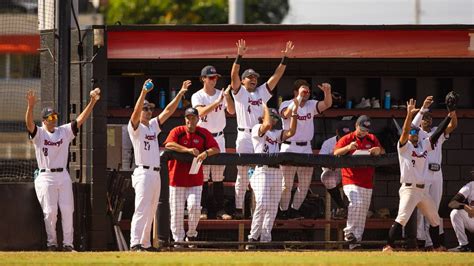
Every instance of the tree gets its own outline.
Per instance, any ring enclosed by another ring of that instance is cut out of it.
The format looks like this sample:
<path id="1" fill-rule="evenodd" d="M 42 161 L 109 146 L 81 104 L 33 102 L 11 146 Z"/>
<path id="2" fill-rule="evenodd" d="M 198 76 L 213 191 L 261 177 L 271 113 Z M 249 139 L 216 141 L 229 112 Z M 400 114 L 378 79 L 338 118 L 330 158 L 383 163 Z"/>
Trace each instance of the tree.
<path id="1" fill-rule="evenodd" d="M 124 24 L 226 24 L 228 21 L 228 0 L 109 0 L 109 4 L 105 8 L 106 24 L 113 24 L 117 22 Z M 246 23 L 280 23 L 287 13 L 289 8 L 288 0 L 246 0 L 245 15 L 246 13 Z"/>

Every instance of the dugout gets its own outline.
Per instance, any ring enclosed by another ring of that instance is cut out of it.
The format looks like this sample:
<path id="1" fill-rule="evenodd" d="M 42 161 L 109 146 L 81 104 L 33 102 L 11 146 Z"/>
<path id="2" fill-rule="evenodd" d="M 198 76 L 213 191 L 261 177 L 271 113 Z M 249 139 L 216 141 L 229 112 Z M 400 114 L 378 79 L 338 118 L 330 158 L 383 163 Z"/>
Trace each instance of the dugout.
<path id="1" fill-rule="evenodd" d="M 71 33 L 71 66 L 70 119 L 74 118 L 87 102 L 88 91 L 97 86 L 102 88 L 102 99 L 93 112 L 92 119 L 85 124 L 81 138 L 71 146 L 71 175 L 91 187 L 91 206 L 88 218 L 90 250 L 106 249 L 111 238 L 105 210 L 106 185 L 106 168 L 124 168 L 127 163 L 127 149 L 123 146 L 121 125 L 125 125 L 131 115 L 133 106 L 144 80 L 152 78 L 157 89 L 148 98 L 159 106 L 162 90 L 168 103 L 174 87 L 178 91 L 183 80 L 191 79 L 193 83 L 186 96 L 187 102 L 200 87 L 199 76 L 202 66 L 213 64 L 222 76 L 217 85 L 223 87 L 230 82 L 230 69 L 236 54 L 235 42 L 242 38 L 246 40 L 249 49 L 242 62 L 242 70 L 251 67 L 261 74 L 260 82 L 270 77 L 280 60 L 280 51 L 288 39 L 295 43 L 294 58 L 290 59 L 285 74 L 275 90 L 269 106 L 277 107 L 280 96 L 283 100 L 291 98 L 291 83 L 298 78 L 307 79 L 313 86 L 313 97 L 320 100 L 323 96 L 313 84 L 330 81 L 334 91 L 339 92 L 345 100 L 351 100 L 354 106 L 364 97 L 383 99 L 386 90 L 390 91 L 393 105 L 399 105 L 413 96 L 420 104 L 427 95 L 435 95 L 434 124 L 446 115 L 442 104 L 445 93 L 453 89 L 461 94 L 458 113 L 459 126 L 444 146 L 443 167 L 446 181 L 440 211 L 443 217 L 448 217 L 446 203 L 467 180 L 474 153 L 474 30 L 471 25 L 422 25 L 364 26 L 314 25 L 136 25 L 92 26 L 82 31 L 84 57 L 77 56 L 77 31 Z M 393 139 L 388 138 L 393 130 L 393 118 L 402 124 L 405 113 L 404 109 L 345 109 L 345 102 L 316 118 L 313 149 L 318 150 L 323 140 L 333 136 L 336 124 L 342 116 L 357 116 L 364 113 L 374 118 L 375 132 L 385 142 L 384 146 L 390 151 Z M 374 210 L 381 207 L 396 208 L 398 203 L 399 170 L 382 169 L 377 171 L 373 200 Z M 55 84 L 54 59 L 49 53 L 41 52 L 42 99 L 54 99 L 58 90 Z M 225 131 L 227 148 L 233 150 L 236 137 L 236 118 L 229 115 Z M 181 109 L 164 126 L 160 139 L 162 142 L 173 127 L 183 122 Z M 44 30 L 41 34 L 41 48 L 54 50 L 54 34 Z M 315 179 L 320 174 L 315 170 Z"/>

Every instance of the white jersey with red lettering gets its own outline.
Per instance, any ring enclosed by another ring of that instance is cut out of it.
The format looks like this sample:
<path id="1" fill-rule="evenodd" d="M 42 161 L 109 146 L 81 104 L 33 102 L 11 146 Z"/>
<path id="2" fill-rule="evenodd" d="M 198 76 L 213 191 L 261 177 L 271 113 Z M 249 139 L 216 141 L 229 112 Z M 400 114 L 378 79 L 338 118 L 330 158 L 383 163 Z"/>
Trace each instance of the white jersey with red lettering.
<path id="1" fill-rule="evenodd" d="M 130 120 L 128 126 L 128 131 L 134 150 L 134 156 L 136 166 L 145 165 L 151 167 L 160 167 L 160 155 L 159 150 L 158 135 L 161 131 L 160 124 L 159 126 L 157 116 L 149 121 L 149 126 L 144 125 L 140 122 L 137 128 L 134 130 Z"/>
<path id="2" fill-rule="evenodd" d="M 259 136 L 259 129 L 262 124 L 256 124 L 252 129 L 252 141 L 254 148 L 255 153 L 279 153 L 279 144 L 281 141 L 282 130 L 268 130 L 263 136 Z"/>
<path id="3" fill-rule="evenodd" d="M 405 145 L 401 146 L 399 141 L 397 145 L 400 168 L 401 177 L 400 178 L 400 183 L 425 184 L 426 179 L 425 177 L 427 169 L 426 162 L 427 164 L 427 157 L 429 152 L 432 151 L 432 147 L 429 138 L 424 139 L 419 141 L 418 145 L 415 147 L 409 140 Z"/>
<path id="4" fill-rule="evenodd" d="M 35 151 L 38 167 L 42 169 L 66 168 L 68 160 L 69 146 L 70 142 L 75 138 L 72 128 L 72 123 L 69 123 L 55 128 L 52 133 L 41 127 L 36 127 L 37 132 L 31 139 L 35 147 Z"/>
<path id="5" fill-rule="evenodd" d="M 295 142 L 312 141 L 314 134 L 314 124 L 313 120 L 315 115 L 319 114 L 317 107 L 318 101 L 314 100 L 309 100 L 305 102 L 303 107 L 300 106 L 297 111 L 297 130 L 294 136 L 286 140 L 289 141 L 297 141 Z M 294 101 L 292 100 L 282 102 L 279 109 L 280 114 L 287 109 L 289 105 Z M 289 130 L 290 126 L 290 118 L 282 118 L 282 125 L 284 130 Z"/>
<path id="6" fill-rule="evenodd" d="M 225 109 L 226 107 L 224 99 L 221 103 L 210 112 L 206 115 L 201 117 L 198 123 L 198 126 L 205 128 L 214 134 L 223 131 L 226 125 L 226 120 Z M 215 94 L 211 96 L 206 93 L 203 88 L 192 95 L 191 100 L 192 105 L 195 109 L 197 107 L 202 107 L 210 105 L 216 101 L 221 95 L 222 91 L 217 89 L 215 90 Z"/>
<path id="7" fill-rule="evenodd" d="M 237 124 L 238 128 L 250 129 L 258 123 L 258 118 L 263 116 L 263 108 L 262 104 L 267 103 L 272 96 L 268 88 L 267 82 L 257 87 L 254 92 L 249 92 L 242 84 L 237 94 L 232 95 L 234 96 L 236 113 Z"/>

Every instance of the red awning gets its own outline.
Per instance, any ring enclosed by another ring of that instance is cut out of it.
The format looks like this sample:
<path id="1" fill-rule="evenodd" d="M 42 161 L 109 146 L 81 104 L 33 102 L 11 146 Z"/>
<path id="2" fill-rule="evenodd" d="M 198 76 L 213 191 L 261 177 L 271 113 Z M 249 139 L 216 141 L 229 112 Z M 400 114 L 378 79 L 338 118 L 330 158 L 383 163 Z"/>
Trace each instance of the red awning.
<path id="1" fill-rule="evenodd" d="M 216 59 L 234 58 L 236 53 L 235 42 L 241 38 L 245 39 L 249 49 L 245 58 L 279 58 L 287 40 L 292 40 L 295 45 L 294 57 L 299 58 L 474 58 L 474 51 L 468 51 L 469 41 L 469 30 L 465 29 L 419 30 L 382 29 L 358 30 L 347 29 L 337 30 L 288 30 L 287 26 L 285 30 L 247 31 L 201 31 L 145 30 L 114 30 L 108 32 L 108 58 L 113 59 L 203 59 L 211 58 Z"/>
<path id="2" fill-rule="evenodd" d="M 38 53 L 38 49 L 40 48 L 40 35 L 0 35 L 0 54 L 13 53 L 34 54 Z"/>

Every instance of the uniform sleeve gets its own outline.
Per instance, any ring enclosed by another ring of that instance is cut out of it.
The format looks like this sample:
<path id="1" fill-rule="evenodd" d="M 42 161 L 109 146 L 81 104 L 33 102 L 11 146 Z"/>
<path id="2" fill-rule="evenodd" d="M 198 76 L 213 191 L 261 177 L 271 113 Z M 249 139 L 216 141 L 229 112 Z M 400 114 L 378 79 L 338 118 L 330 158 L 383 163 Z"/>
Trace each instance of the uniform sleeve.
<path id="1" fill-rule="evenodd" d="M 331 150 L 330 143 L 329 139 L 325 141 L 324 141 L 321 148 L 319 152 L 319 154 L 324 155 L 331 154 Z"/>
<path id="2" fill-rule="evenodd" d="M 334 150 L 342 148 L 346 146 L 350 143 L 349 140 L 348 135 L 345 136 L 340 139 L 339 140 L 336 144 L 334 148 Z"/>
<path id="3" fill-rule="evenodd" d="M 272 96 L 272 95 L 269 90 L 268 87 L 267 83 L 265 83 L 263 84 L 257 88 L 257 92 L 258 91 L 260 96 L 261 96 L 264 103 L 267 103 L 268 101 Z"/>
<path id="4" fill-rule="evenodd" d="M 312 104 L 314 101 L 314 106 L 311 106 L 311 109 L 313 113 L 311 114 L 314 116 L 319 114 L 322 112 L 320 112 L 318 104 L 319 104 L 319 101 L 315 100 L 311 100 Z"/>
<path id="5" fill-rule="evenodd" d="M 379 147 L 382 148 L 382 147 L 378 139 L 375 135 L 373 135 L 373 139 L 375 147 Z"/>
<path id="6" fill-rule="evenodd" d="M 397 148 L 398 152 L 400 155 L 404 155 L 407 152 L 409 144 L 409 141 L 407 141 L 403 146 L 398 140 L 397 144 Z"/>
<path id="7" fill-rule="evenodd" d="M 35 128 L 33 133 L 32 134 L 28 133 L 29 135 L 30 140 L 35 144 L 37 145 L 41 143 L 43 134 L 42 135 L 43 128 L 39 127 L 35 125 Z"/>
<path id="8" fill-rule="evenodd" d="M 433 151 L 433 145 L 431 145 L 431 143 L 430 138 L 426 138 L 422 140 L 422 144 L 423 148 L 427 151 Z M 439 139 L 438 142 L 434 145 L 438 145 L 440 144 Z"/>
<path id="9" fill-rule="evenodd" d="M 134 138 L 134 137 L 138 136 L 140 128 L 140 126 L 139 126 L 135 129 L 134 129 L 132 124 L 130 120 L 127 127 L 127 128 L 130 138 Z"/>
<path id="10" fill-rule="evenodd" d="M 178 132 L 178 128 L 175 128 L 171 130 L 166 139 L 164 143 L 165 146 L 168 143 L 173 142 L 178 143 L 178 139 L 177 137 L 179 133 Z"/>
<path id="11" fill-rule="evenodd" d="M 202 99 L 198 93 L 199 92 L 197 92 L 192 95 L 191 100 L 192 107 L 194 107 L 194 108 L 198 106 L 205 106 L 205 105 L 202 100 Z"/>
<path id="12" fill-rule="evenodd" d="M 156 117 L 150 120 L 150 126 L 154 128 L 156 128 L 157 135 L 161 133 L 161 127 L 159 122 L 158 117 Z"/>
<path id="13" fill-rule="evenodd" d="M 61 126 L 58 128 L 63 128 L 61 129 L 65 130 L 68 141 L 72 141 L 75 137 L 78 131 L 77 124 L 77 123 L 75 120 L 70 123 Z"/>
<path id="14" fill-rule="evenodd" d="M 253 126 L 251 133 L 252 138 L 258 139 L 263 138 L 257 133 L 259 133 L 259 129 L 261 125 L 262 124 L 255 124 L 257 125 Z"/>
<path id="15" fill-rule="evenodd" d="M 471 182 L 467 184 L 460 189 L 458 193 L 463 195 L 466 199 L 468 198 L 471 192 L 470 193 L 471 187 L 471 186 L 473 182 Z"/>
<path id="16" fill-rule="evenodd" d="M 234 95 L 234 91 L 233 93 L 232 91 L 234 98 L 235 101 L 239 101 L 239 102 L 243 100 L 245 96 L 245 92 L 243 91 L 246 91 L 245 87 L 242 85 L 241 85 L 239 90 L 236 95 L 235 93 Z"/>

